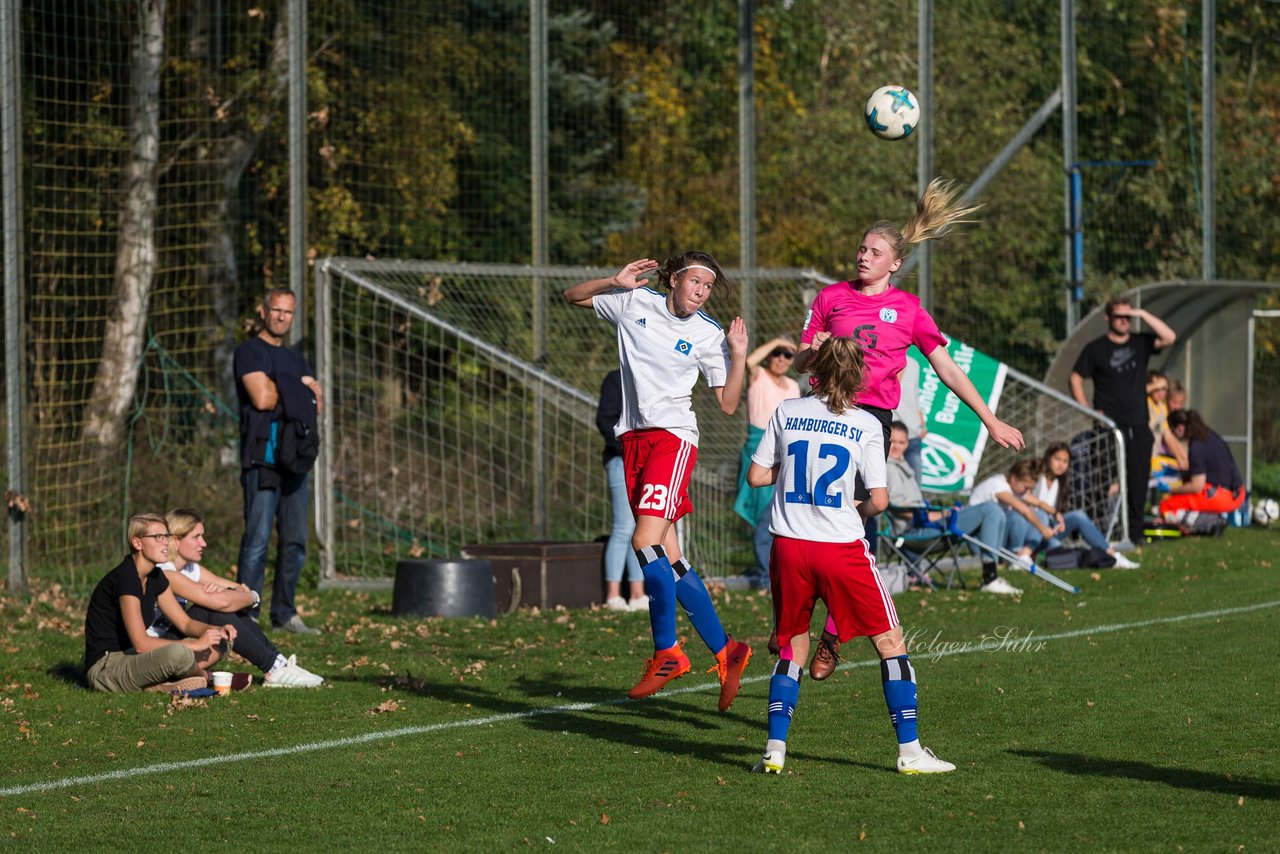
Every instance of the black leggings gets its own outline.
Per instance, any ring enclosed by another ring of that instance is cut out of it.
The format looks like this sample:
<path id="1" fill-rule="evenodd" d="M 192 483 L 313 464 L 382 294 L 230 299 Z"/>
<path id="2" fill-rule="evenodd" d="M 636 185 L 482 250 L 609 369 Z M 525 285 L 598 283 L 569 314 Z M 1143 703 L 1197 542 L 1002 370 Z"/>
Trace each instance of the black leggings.
<path id="1" fill-rule="evenodd" d="M 256 621 L 249 617 L 246 612 L 234 613 L 215 611 L 192 603 L 188 609 L 188 614 L 191 618 L 212 626 L 233 626 L 237 632 L 233 647 L 234 652 L 242 656 L 265 673 L 271 669 L 280 653 L 278 649 L 267 639 Z"/>

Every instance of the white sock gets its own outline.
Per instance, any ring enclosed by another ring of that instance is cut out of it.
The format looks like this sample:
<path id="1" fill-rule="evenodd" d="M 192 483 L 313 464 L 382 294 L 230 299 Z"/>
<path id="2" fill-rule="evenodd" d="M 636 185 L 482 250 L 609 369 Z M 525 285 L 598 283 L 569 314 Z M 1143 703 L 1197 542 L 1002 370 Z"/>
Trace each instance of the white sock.
<path id="1" fill-rule="evenodd" d="M 775 739 L 767 739 L 765 749 L 766 753 L 775 751 L 783 753 L 785 756 L 786 750 L 786 741 Z"/>
<path id="2" fill-rule="evenodd" d="M 920 741 L 917 739 L 910 742 L 899 744 L 899 756 L 903 758 L 915 758 L 923 755 L 923 749 Z"/>
<path id="3" fill-rule="evenodd" d="M 271 668 L 266 674 L 269 675 L 276 672 L 287 665 L 287 660 L 283 655 L 278 654 Z"/>

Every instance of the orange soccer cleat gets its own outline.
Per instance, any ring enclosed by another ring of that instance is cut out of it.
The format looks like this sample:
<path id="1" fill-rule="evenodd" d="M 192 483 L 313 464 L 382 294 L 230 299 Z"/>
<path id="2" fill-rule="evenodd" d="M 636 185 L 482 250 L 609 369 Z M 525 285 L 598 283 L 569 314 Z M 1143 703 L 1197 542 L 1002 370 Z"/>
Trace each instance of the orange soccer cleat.
<path id="1" fill-rule="evenodd" d="M 681 642 L 670 648 L 656 651 L 653 658 L 647 660 L 642 678 L 629 692 L 629 698 L 637 699 L 655 694 L 669 682 L 687 673 L 692 668 L 689 659 L 683 652 Z"/>
<path id="2" fill-rule="evenodd" d="M 741 676 L 747 665 L 752 653 L 750 646 L 729 637 L 726 646 L 717 655 L 715 663 L 707 672 L 716 671 L 722 685 L 718 707 L 722 711 L 727 711 L 734 701 L 738 692 Z"/>

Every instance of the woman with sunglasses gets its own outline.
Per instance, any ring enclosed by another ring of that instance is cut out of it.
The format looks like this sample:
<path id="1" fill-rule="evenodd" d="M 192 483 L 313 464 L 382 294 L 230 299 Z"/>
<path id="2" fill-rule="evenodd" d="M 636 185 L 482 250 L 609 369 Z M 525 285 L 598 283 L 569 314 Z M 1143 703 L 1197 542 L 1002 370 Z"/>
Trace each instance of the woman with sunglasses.
<path id="1" fill-rule="evenodd" d="M 880 421 L 886 452 L 889 444 L 892 412 L 900 403 L 899 375 L 905 367 L 908 347 L 915 345 L 930 363 L 940 381 L 978 416 L 993 440 L 1002 447 L 1021 449 L 1024 443 L 1020 431 L 996 417 L 961 367 L 948 355 L 947 342 L 917 296 L 894 287 L 890 277 L 900 269 L 910 246 L 943 236 L 979 207 L 958 201 L 959 190 L 951 183 L 935 178 L 918 201 L 915 212 L 900 229 L 888 221 L 876 222 L 865 231 L 856 256 L 859 278 L 830 285 L 817 294 L 806 317 L 795 367 L 803 372 L 822 343 L 834 337 L 852 337 L 864 348 L 867 380 L 854 402 Z M 830 675 L 839 660 L 835 624 L 829 619 L 811 665 L 811 677 L 820 680 Z M 865 499 L 863 489 L 855 497 Z"/>
<path id="2" fill-rule="evenodd" d="M 800 389 L 796 380 L 788 376 L 795 356 L 796 346 L 790 338 L 784 336 L 774 338 L 756 348 L 747 357 L 748 386 L 747 399 L 748 421 L 747 436 L 741 453 L 738 487 L 734 508 L 735 512 L 753 527 L 753 546 L 757 562 L 753 585 L 760 588 L 769 588 L 769 559 L 772 542 L 769 508 L 773 493 L 772 486 L 752 488 L 745 480 L 751 459 L 777 406 L 783 401 L 800 397 Z"/>

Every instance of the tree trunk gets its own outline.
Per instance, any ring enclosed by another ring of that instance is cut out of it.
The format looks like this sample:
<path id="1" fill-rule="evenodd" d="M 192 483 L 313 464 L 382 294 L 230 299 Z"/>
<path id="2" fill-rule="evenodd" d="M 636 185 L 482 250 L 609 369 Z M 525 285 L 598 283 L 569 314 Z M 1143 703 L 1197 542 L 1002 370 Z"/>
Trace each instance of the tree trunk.
<path id="1" fill-rule="evenodd" d="M 236 345 L 236 324 L 239 317 L 238 285 L 239 277 L 235 248 L 236 200 L 244 172 L 251 162 L 260 140 L 284 101 L 288 90 L 287 28 L 285 10 L 286 3 L 281 1 L 266 75 L 265 98 L 245 99 L 241 112 L 259 108 L 264 115 L 257 123 L 240 118 L 234 129 L 221 136 L 215 136 L 200 152 L 201 159 L 210 163 L 219 180 L 206 228 L 205 264 L 200 274 L 202 282 L 211 288 L 215 318 L 224 333 L 215 350 L 214 361 L 220 388 L 228 401 L 235 401 L 235 382 L 233 374 L 233 356 Z M 205 36 L 202 30 L 193 30 L 192 55 L 216 65 L 216 57 L 211 56 L 196 43 Z M 206 4 L 198 4 L 197 17 L 208 8 Z"/>
<path id="2" fill-rule="evenodd" d="M 84 428 L 84 436 L 106 447 L 118 445 L 124 435 L 125 418 L 134 398 L 144 342 L 147 314 L 157 263 L 155 224 L 158 177 L 157 171 L 160 136 L 160 81 L 164 51 L 165 0 L 138 0 L 139 24 L 132 46 L 130 156 L 124 168 L 125 196 L 120 216 L 115 272 L 116 302 L 104 331 L 101 361 L 87 410 Z"/>

